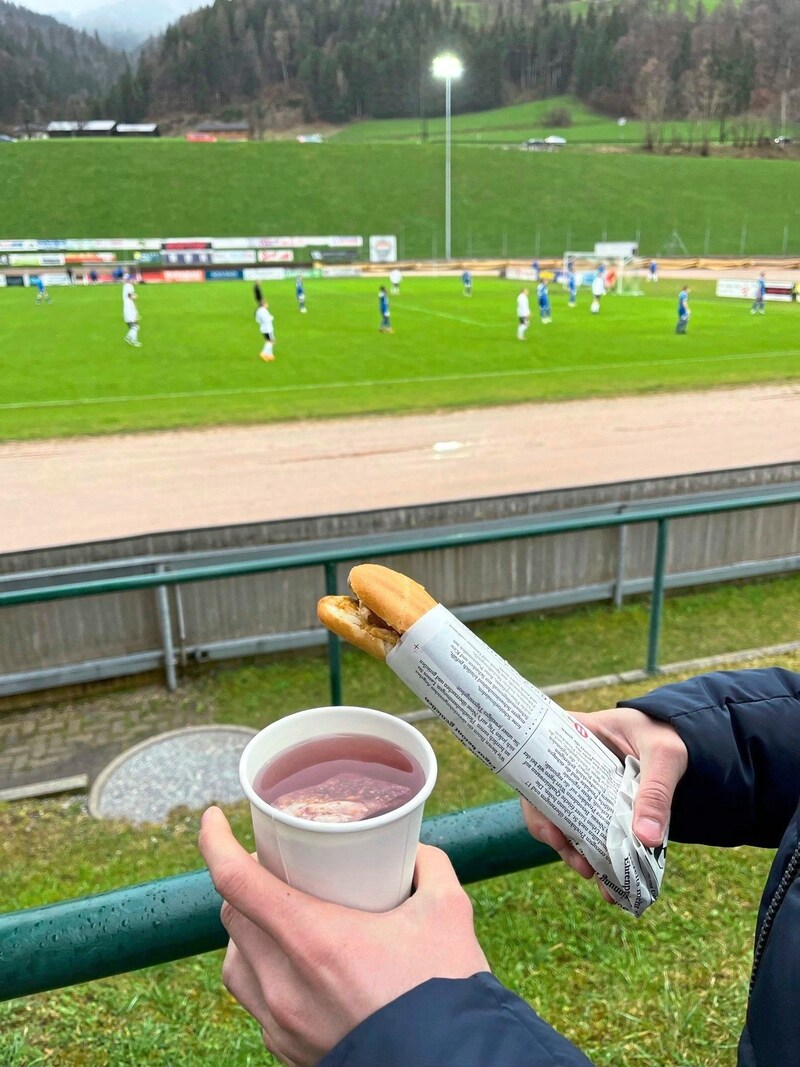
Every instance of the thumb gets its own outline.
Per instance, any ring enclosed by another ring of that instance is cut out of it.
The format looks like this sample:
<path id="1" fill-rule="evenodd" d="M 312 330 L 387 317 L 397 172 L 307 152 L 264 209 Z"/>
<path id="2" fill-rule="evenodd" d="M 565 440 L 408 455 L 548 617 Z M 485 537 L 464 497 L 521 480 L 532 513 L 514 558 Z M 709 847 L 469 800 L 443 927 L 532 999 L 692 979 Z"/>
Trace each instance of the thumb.
<path id="1" fill-rule="evenodd" d="M 646 847 L 655 847 L 663 843 L 670 814 L 675 789 L 686 768 L 686 750 L 673 746 L 665 746 L 658 744 L 651 750 L 641 752 L 641 769 L 640 786 L 634 802 L 633 831 Z"/>

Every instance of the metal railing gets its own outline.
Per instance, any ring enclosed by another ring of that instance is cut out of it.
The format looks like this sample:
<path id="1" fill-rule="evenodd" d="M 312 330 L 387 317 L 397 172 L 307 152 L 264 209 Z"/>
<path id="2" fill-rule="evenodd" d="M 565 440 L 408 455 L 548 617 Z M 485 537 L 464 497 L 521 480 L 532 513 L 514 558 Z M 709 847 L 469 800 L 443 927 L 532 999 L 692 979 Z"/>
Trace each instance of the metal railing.
<path id="1" fill-rule="evenodd" d="M 107 893 L 0 916 L 0 1001 L 118 974 L 207 952 L 225 946 L 228 937 L 218 917 L 222 901 L 213 888 L 208 871 L 202 870 Z M 511 801 L 425 819 L 421 836 L 423 842 L 446 850 L 462 883 L 469 883 L 554 862 L 558 855 L 531 837 L 523 822 L 518 802 Z"/>
<path id="2" fill-rule="evenodd" d="M 162 963 L 221 947 L 227 938 L 219 920 L 219 901 L 206 872 L 201 871 L 104 894 L 0 916 L 0 999 L 6 999 Z M 378 557 L 590 529 L 656 522 L 657 528 L 646 661 L 648 673 L 657 673 L 670 521 L 694 516 L 800 503 L 800 491 L 785 493 L 757 494 L 721 501 L 667 506 L 662 509 L 569 519 L 534 525 L 528 520 L 491 532 L 442 533 L 421 541 L 412 535 L 398 535 L 395 541 L 369 553 Z M 448 852 L 463 883 L 550 863 L 556 856 L 529 836 L 515 800 L 425 820 L 422 838 Z M 267 561 L 259 560 L 0 593 L 0 607 L 157 586 L 224 578 L 317 564 L 324 567 L 327 592 L 337 593 L 337 565 L 363 558 L 363 554 L 352 548 L 302 556 L 290 553 Z M 341 704 L 342 682 L 339 640 L 331 637 L 329 647 L 332 702 Z"/>
<path id="3" fill-rule="evenodd" d="M 651 675 L 658 672 L 660 635 L 662 626 L 669 522 L 676 519 L 800 503 L 800 490 L 786 492 L 758 493 L 723 500 L 678 504 L 613 514 L 582 516 L 539 522 L 526 519 L 505 525 L 500 529 L 433 533 L 421 538 L 413 533 L 400 533 L 367 550 L 354 546 L 299 553 L 290 551 L 269 558 L 242 561 L 32 588 L 23 588 L 0 592 L 0 607 L 91 596 L 100 594 L 238 577 L 254 574 L 319 566 L 324 568 L 326 593 L 338 593 L 338 564 L 378 558 L 596 529 L 655 523 L 657 528 L 645 668 Z M 328 639 L 331 703 L 342 704 L 341 649 L 339 639 L 331 634 Z"/>

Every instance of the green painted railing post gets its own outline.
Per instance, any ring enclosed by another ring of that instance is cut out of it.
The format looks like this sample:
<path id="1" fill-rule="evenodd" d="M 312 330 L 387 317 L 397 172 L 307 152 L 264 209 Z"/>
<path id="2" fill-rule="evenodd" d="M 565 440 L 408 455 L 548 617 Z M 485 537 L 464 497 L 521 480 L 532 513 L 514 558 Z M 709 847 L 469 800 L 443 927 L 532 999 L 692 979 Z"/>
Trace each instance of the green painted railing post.
<path id="1" fill-rule="evenodd" d="M 657 533 L 653 581 L 651 598 L 650 617 L 646 670 L 650 674 L 658 674 L 659 649 L 660 635 L 663 615 L 665 574 L 667 547 L 668 519 L 659 519 L 657 525 Z"/>
<path id="2" fill-rule="evenodd" d="M 331 700 L 331 706 L 339 706 L 343 704 L 342 688 L 341 641 L 334 633 L 328 632 L 328 654 Z M 337 595 L 337 566 L 335 562 L 328 561 L 325 565 L 325 582 L 327 595 Z"/>

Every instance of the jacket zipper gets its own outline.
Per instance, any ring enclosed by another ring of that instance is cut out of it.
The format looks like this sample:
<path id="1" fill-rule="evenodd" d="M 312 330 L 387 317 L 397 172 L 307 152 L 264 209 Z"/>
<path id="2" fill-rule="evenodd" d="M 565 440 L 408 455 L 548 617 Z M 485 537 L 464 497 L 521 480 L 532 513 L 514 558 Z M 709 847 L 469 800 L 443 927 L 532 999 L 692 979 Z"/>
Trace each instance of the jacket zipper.
<path id="1" fill-rule="evenodd" d="M 762 925 L 759 931 L 754 953 L 749 989 L 751 996 L 759 968 L 777 911 L 784 899 L 792 882 L 800 869 L 800 842 L 791 856 L 780 882 L 766 911 Z"/>

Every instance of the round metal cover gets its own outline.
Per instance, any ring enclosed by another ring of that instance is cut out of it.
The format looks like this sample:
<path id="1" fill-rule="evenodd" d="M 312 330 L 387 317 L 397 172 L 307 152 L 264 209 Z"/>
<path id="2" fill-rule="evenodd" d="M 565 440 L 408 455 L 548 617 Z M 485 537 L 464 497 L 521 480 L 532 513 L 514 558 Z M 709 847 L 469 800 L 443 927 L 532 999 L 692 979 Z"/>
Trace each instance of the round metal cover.
<path id="1" fill-rule="evenodd" d="M 90 813 L 97 818 L 120 819 L 136 824 L 163 822 L 174 808 L 181 806 L 198 810 L 213 802 L 233 803 L 244 799 L 238 776 L 238 765 L 243 748 L 257 731 L 239 726 L 210 725 L 180 729 L 149 738 L 116 757 L 97 777 L 90 792 L 88 804 Z"/>

